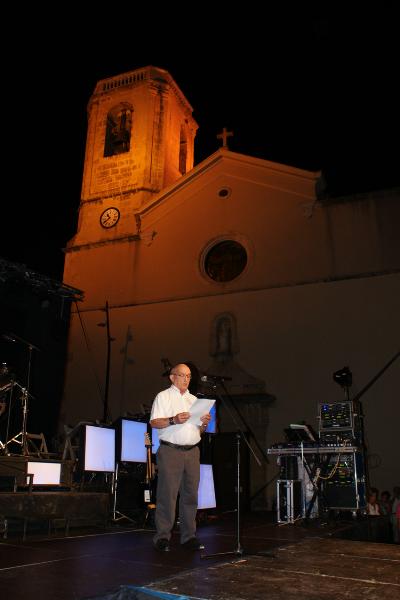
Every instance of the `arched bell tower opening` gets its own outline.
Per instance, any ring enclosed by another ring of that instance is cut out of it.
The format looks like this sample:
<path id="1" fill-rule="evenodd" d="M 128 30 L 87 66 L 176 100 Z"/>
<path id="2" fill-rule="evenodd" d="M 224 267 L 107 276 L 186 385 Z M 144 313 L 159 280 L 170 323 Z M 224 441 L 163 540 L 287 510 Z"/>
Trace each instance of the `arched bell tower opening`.
<path id="1" fill-rule="evenodd" d="M 133 111 L 132 106 L 128 103 L 121 103 L 116 106 L 111 108 L 107 115 L 107 120 L 104 150 L 104 157 L 108 157 L 125 153 L 130 152 L 130 146 L 131 134 Z"/>

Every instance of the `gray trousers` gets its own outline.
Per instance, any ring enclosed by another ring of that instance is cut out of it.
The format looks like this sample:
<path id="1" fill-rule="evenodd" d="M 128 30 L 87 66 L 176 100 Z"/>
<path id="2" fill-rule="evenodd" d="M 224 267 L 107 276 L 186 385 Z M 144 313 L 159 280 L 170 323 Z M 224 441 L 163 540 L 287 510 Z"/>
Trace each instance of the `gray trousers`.
<path id="1" fill-rule="evenodd" d="M 198 499 L 198 491 L 200 476 L 200 454 L 198 446 L 186 451 L 173 448 L 160 444 L 157 454 L 158 475 L 155 518 L 156 534 L 153 538 L 154 542 L 162 538 L 170 540 L 175 520 L 177 496 L 179 491 L 180 542 L 184 543 L 196 535 L 196 518 Z"/>

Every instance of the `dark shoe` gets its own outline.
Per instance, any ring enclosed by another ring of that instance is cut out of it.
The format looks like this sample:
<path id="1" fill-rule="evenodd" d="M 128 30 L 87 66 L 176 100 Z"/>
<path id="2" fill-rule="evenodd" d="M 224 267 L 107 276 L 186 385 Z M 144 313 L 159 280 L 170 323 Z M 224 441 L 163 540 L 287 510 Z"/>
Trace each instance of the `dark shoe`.
<path id="1" fill-rule="evenodd" d="M 196 551 L 198 550 L 202 550 L 206 547 L 195 537 L 191 538 L 187 541 L 185 543 L 181 544 L 182 547 L 187 549 Z"/>
<path id="2" fill-rule="evenodd" d="M 155 549 L 162 552 L 169 552 L 170 550 L 169 542 L 167 539 L 163 538 L 159 539 L 154 543 L 154 545 Z"/>

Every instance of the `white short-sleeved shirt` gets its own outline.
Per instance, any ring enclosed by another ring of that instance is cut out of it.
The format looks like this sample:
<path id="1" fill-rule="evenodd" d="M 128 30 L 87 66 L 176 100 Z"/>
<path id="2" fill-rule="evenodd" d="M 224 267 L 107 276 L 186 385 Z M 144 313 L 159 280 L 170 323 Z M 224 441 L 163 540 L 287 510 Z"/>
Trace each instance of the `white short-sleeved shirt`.
<path id="1" fill-rule="evenodd" d="M 376 504 L 367 503 L 367 514 L 371 516 L 380 516 L 380 513 L 379 506 L 380 505 Z"/>
<path id="2" fill-rule="evenodd" d="M 150 418 L 150 421 L 160 418 L 170 417 L 182 412 L 190 412 L 190 408 L 197 399 L 196 396 L 192 395 L 188 390 L 182 395 L 176 386 L 171 385 L 171 387 L 158 393 L 153 402 Z M 172 425 L 158 429 L 158 435 L 160 440 L 166 441 L 180 445 L 196 445 L 200 440 L 200 434 L 199 427 L 190 423 Z"/>

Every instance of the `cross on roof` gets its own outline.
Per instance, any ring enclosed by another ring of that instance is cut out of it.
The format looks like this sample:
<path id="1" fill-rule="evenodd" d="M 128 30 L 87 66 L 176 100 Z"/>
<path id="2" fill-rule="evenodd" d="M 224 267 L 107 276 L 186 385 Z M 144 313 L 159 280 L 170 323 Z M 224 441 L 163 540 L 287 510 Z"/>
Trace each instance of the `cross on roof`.
<path id="1" fill-rule="evenodd" d="M 226 131 L 228 130 L 224 127 L 222 131 L 222 133 L 217 135 L 217 139 L 222 139 L 222 147 L 228 148 L 227 147 L 227 138 L 233 136 L 233 131 Z"/>

